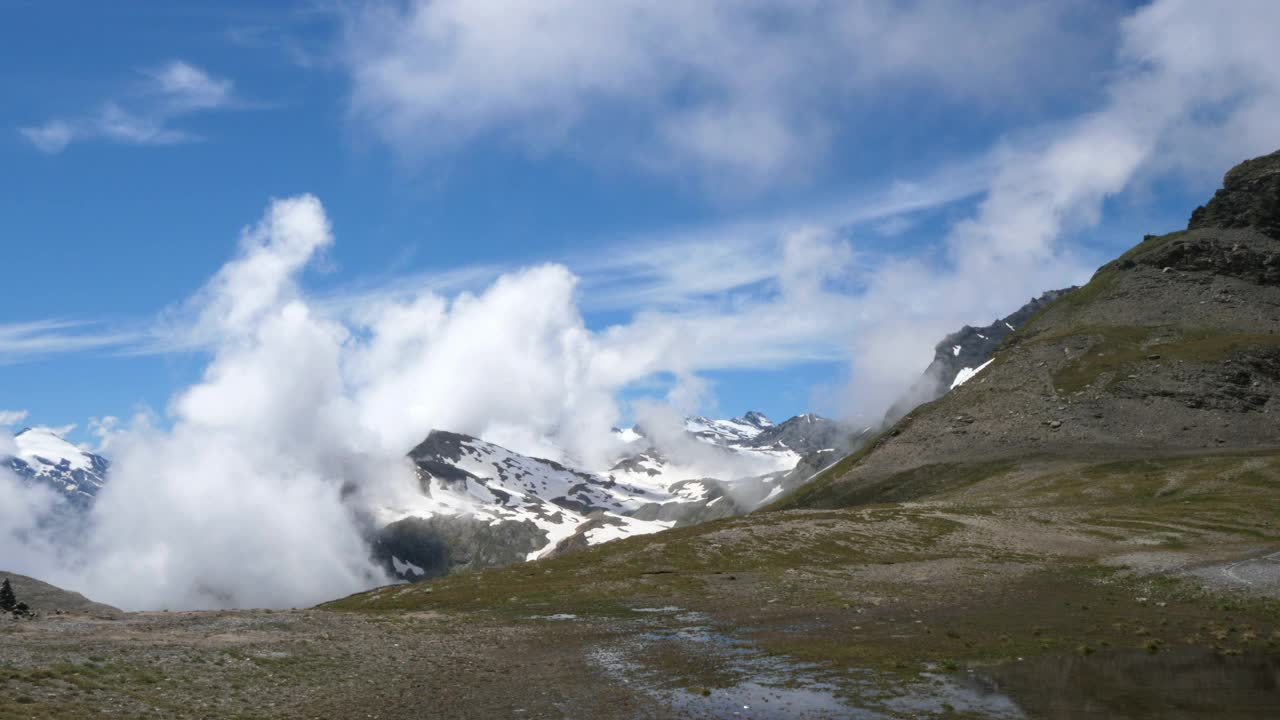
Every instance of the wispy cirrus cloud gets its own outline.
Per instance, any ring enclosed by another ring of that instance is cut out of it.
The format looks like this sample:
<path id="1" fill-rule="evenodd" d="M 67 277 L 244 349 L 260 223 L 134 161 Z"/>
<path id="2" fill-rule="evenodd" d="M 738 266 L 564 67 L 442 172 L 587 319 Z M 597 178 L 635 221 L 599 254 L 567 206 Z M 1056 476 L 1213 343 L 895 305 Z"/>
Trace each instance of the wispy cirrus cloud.
<path id="1" fill-rule="evenodd" d="M 121 349 L 137 342 L 144 336 L 140 331 L 100 323 L 59 319 L 44 319 L 17 323 L 0 324 L 0 365 L 8 365 L 31 361 L 51 355 L 96 350 L 103 351 Z"/>
<path id="2" fill-rule="evenodd" d="M 199 135 L 175 126 L 173 122 L 195 113 L 233 107 L 236 103 L 232 80 L 212 75 L 200 68 L 181 60 L 175 60 L 161 66 L 141 71 L 141 81 L 134 90 L 120 97 L 103 101 L 96 110 L 81 116 L 69 118 L 52 118 L 41 124 L 19 128 L 19 134 L 41 152 L 57 155 L 74 142 L 95 140 L 141 146 L 171 145 L 199 140 Z"/>

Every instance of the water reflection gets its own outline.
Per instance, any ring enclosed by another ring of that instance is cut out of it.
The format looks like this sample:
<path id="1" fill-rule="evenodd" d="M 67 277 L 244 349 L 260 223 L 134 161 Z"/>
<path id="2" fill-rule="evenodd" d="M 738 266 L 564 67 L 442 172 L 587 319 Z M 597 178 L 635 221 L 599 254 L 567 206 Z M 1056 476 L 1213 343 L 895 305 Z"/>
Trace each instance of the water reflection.
<path id="1" fill-rule="evenodd" d="M 1141 651 L 1097 653 L 1092 655 L 1054 656 L 1033 658 L 983 672 L 976 679 L 990 683 L 994 689 L 1016 699 L 1029 716 L 1048 718 L 1120 718 L 1145 719 L 1220 718 L 1227 719 L 1280 718 L 1280 656 L 1260 652 L 1224 656 L 1203 648 L 1180 648 L 1152 654 Z"/>

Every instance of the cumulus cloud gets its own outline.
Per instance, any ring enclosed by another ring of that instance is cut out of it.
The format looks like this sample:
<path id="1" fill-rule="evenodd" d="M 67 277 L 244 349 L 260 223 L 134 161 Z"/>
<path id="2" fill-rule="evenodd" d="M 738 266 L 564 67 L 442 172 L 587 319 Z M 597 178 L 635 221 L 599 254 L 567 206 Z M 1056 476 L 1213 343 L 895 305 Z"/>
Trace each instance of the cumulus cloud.
<path id="1" fill-rule="evenodd" d="M 27 410 L 0 410 L 0 426 L 6 426 L 15 425 L 25 420 L 28 415 Z M 4 451 L 1 446 L 0 451 Z M 1 432 L 0 436 L 4 436 Z"/>
<path id="2" fill-rule="evenodd" d="M 199 382 L 175 394 L 163 419 L 141 414 L 123 425 L 108 418 L 90 425 L 112 450 L 111 478 L 92 508 L 81 548 L 46 547 L 42 518 L 54 511 L 40 491 L 8 483 L 12 506 L 4 519 L 12 537 L 30 541 L 18 566 L 125 607 L 234 607 L 312 603 L 387 580 L 368 558 L 369 518 L 416 485 L 404 453 L 435 427 L 483 436 L 520 452 L 600 466 L 617 447 L 609 430 L 620 418 L 617 395 L 628 384 L 666 370 L 683 377 L 668 405 L 692 409 L 703 386 L 696 374 L 707 363 L 681 349 L 688 326 L 619 328 L 599 334 L 588 330 L 578 309 L 575 276 L 561 265 L 540 265 L 504 274 L 482 291 L 446 297 L 426 289 L 355 308 L 314 302 L 298 283 L 301 275 L 334 241 L 320 201 L 304 196 L 273 202 L 262 220 L 242 233 L 237 255 L 169 319 L 187 343 L 207 348 L 212 356 Z M 785 241 L 785 276 L 776 293 L 797 302 L 815 303 L 847 252 L 836 238 L 806 230 Z M 708 468 L 727 459 L 694 456 L 695 446 L 669 444 L 682 461 Z M 707 352 L 716 337 L 696 346 Z"/>
<path id="3" fill-rule="evenodd" d="M 110 432 L 113 460 L 111 481 L 100 494 L 88 521 L 82 555 L 67 549 L 51 556 L 31 530 L 50 509 L 37 490 L 6 484 L 6 493 L 18 494 L 3 521 L 11 537 L 28 537 L 32 546 L 14 554 L 23 569 L 36 563 L 42 577 L 57 579 L 124 607 L 234 607 L 310 603 L 361 589 L 386 579 L 370 560 L 362 522 L 362 497 L 395 480 L 412 478 L 402 459 L 373 454 L 345 387 L 342 363 L 347 330 L 331 319 L 317 316 L 297 294 L 296 277 L 303 265 L 332 240 L 322 208 L 314 198 L 302 197 L 274 203 L 261 223 L 245 232 L 238 257 L 227 264 L 192 302 L 196 328 L 213 347 L 213 357 L 201 381 L 174 396 L 166 428 L 144 414 L 122 429 L 98 422 L 98 427 Z"/>
<path id="4" fill-rule="evenodd" d="M 842 130 L 832 117 L 867 97 L 909 93 L 924 99 L 1030 103 L 1084 75 L 1106 48 L 1108 4 L 1029 3 L 1013 7 L 1001 2 L 884 3 L 746 2 L 655 3 L 638 0 L 605 3 L 577 0 L 514 4 L 495 0 L 414 0 L 371 4 L 345 17 L 345 62 L 353 81 L 353 112 L 401 151 L 429 152 L 496 135 L 538 150 L 570 148 L 593 155 L 618 156 L 621 147 L 632 150 L 620 159 L 654 171 L 754 186 L 791 180 L 818 164 L 830 138 Z"/>
<path id="5" fill-rule="evenodd" d="M 235 103 L 232 80 L 212 76 L 204 70 L 181 60 L 174 60 L 162 66 L 142 71 L 143 82 L 125 97 L 104 101 L 97 110 L 77 118 L 52 118 L 41 124 L 19 128 L 19 134 L 41 152 L 58 154 L 75 141 L 102 140 L 130 145 L 170 145 L 198 140 L 199 136 L 171 125 L 173 121 L 193 113 L 229 107 Z"/>

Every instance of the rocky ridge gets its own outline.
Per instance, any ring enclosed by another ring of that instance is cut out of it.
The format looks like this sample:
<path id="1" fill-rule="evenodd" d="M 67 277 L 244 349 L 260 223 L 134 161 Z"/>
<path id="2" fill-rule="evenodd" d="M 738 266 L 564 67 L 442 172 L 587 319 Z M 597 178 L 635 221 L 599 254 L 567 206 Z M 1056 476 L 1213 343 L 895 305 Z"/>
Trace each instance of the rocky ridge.
<path id="1" fill-rule="evenodd" d="M 1100 268 L 1087 285 L 1054 301 L 1008 339 L 988 368 L 941 399 L 916 409 L 855 456 L 841 462 L 781 505 L 827 507 L 865 501 L 908 498 L 955 476 L 956 466 L 998 466 L 1003 460 L 1031 455 L 1121 456 L 1239 450 L 1275 447 L 1280 433 L 1280 274 L 1280 152 L 1239 165 L 1225 176 L 1224 186 L 1208 204 L 1194 211 L 1187 229 L 1162 236 L 1147 236 L 1129 252 Z"/>

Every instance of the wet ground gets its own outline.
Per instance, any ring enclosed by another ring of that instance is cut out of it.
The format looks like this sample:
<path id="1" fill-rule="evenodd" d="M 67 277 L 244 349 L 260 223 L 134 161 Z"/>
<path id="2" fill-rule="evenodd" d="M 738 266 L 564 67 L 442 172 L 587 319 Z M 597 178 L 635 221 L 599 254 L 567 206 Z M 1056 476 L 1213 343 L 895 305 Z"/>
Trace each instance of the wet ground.
<path id="1" fill-rule="evenodd" d="M 1018 696 L 1025 711 L 1031 717 L 1119 718 L 1257 718 L 1280 717 L 1280 656 L 1259 652 L 1227 655 L 1197 648 L 1183 648 L 1157 654 L 1148 654 L 1135 651 L 1111 652 L 1085 657 L 1074 655 L 1043 656 L 983 672 L 1003 692 Z"/>
<path id="2" fill-rule="evenodd" d="M 627 614 L 598 617 L 566 612 L 495 618 L 482 616 L 415 612 L 370 615 L 323 611 L 130 614 L 114 621 L 65 615 L 0 625 L 0 720 L 25 718 L 171 717 L 178 718 L 452 718 L 495 717 L 659 720 L 669 718 L 800 720 L 908 718 L 1280 718 L 1280 653 L 1258 636 L 1263 631 L 1239 621 L 1207 624 L 1202 638 L 1178 646 L 1061 648 L 999 663 L 960 664 L 944 661 L 876 668 L 802 660 L 758 639 L 782 632 L 803 635 L 809 626 L 799 618 L 769 629 L 725 622 L 713 613 L 672 605 L 632 607 Z M 904 619 L 884 625 L 885 637 L 924 638 L 931 621 Z M 875 613 L 865 613 L 842 632 L 874 630 Z"/>
<path id="3" fill-rule="evenodd" d="M 631 685 L 681 717 L 770 720 L 844 718 L 872 720 L 895 717 L 936 716 L 951 712 L 975 713 L 988 718 L 1020 718 L 1025 716 L 1012 700 L 964 674 L 934 670 L 909 679 L 872 671 L 833 673 L 816 664 L 798 662 L 767 653 L 754 644 L 712 628 L 707 614 L 667 607 L 638 609 L 659 614 L 628 634 L 625 640 L 594 650 L 593 663 L 613 681 Z M 702 666 L 712 687 L 692 685 L 690 677 L 670 674 L 671 663 L 660 658 L 673 653 Z"/>

